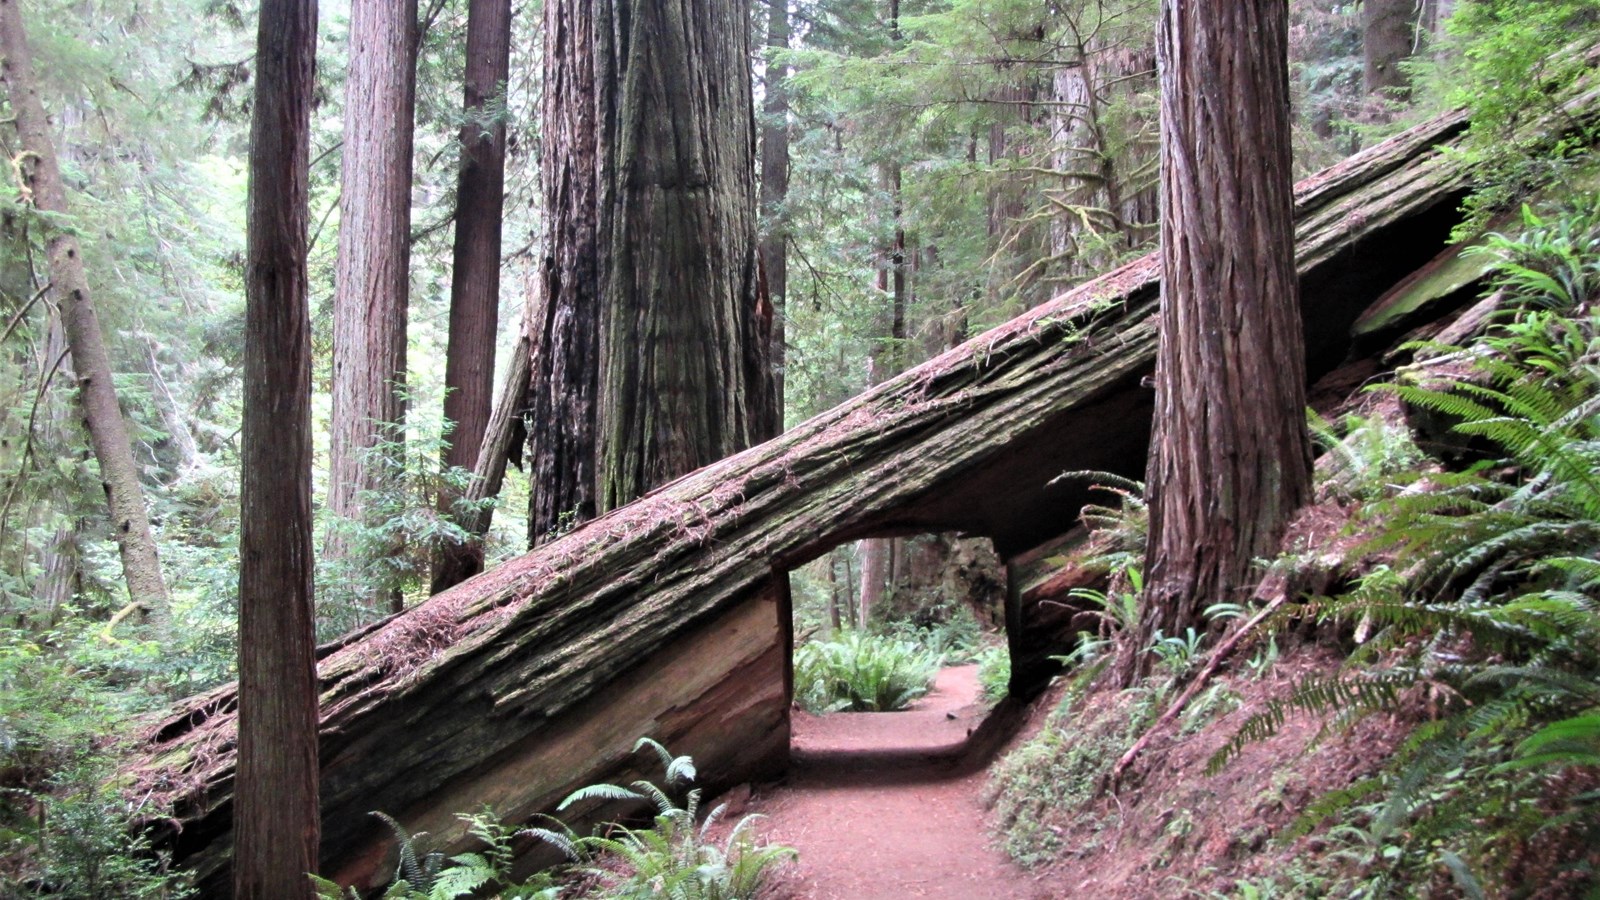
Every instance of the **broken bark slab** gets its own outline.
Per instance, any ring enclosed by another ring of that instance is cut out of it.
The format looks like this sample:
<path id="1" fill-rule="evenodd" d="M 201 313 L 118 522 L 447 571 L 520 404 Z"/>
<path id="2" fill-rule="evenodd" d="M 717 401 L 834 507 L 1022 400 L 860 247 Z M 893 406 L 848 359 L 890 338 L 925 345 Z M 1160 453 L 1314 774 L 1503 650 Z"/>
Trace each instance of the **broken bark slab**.
<path id="1" fill-rule="evenodd" d="M 936 358 L 775 439 L 698 471 L 346 641 L 322 658 L 323 868 L 367 886 L 382 878 L 387 835 L 367 811 L 382 809 L 456 850 L 465 836 L 449 815 L 487 801 L 512 820 L 549 808 L 566 790 L 625 770 L 633 738 L 648 732 L 732 784 L 786 762 L 789 622 L 786 572 L 842 542 L 872 536 L 953 530 L 992 538 L 1001 557 L 1011 557 L 1071 528 L 1087 488 L 1047 482 L 1065 469 L 1099 469 L 1138 476 L 1144 467 L 1153 397 L 1141 384 L 1156 359 L 1158 264 L 1147 256 Z M 1297 204 L 1298 250 L 1312 376 L 1333 367 L 1348 351 L 1350 325 L 1374 298 L 1440 252 L 1470 178 L 1464 162 L 1438 149 L 1462 133 L 1465 119 L 1457 113 L 1418 127 L 1300 185 Z M 228 686 L 181 704 L 151 731 L 135 769 L 140 791 L 173 804 L 173 819 L 157 836 L 179 863 L 195 868 L 206 896 L 227 896 L 236 704 Z M 1049 677 L 1048 648 L 1025 646 L 1027 609 L 1010 621 L 1014 692 L 1025 695 Z"/>

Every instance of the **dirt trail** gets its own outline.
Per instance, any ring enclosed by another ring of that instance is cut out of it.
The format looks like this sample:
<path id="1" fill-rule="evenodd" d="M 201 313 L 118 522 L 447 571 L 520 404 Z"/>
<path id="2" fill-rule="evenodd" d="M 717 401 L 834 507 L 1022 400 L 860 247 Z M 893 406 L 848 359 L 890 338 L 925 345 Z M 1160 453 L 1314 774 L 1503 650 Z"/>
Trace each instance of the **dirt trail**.
<path id="1" fill-rule="evenodd" d="M 788 871 L 775 895 L 782 900 L 896 900 L 915 897 L 969 900 L 976 897 L 1040 900 L 1057 895 L 1011 862 L 991 842 L 983 800 L 987 772 L 963 753 L 965 739 L 984 717 L 974 665 L 942 670 L 931 693 L 907 712 L 815 715 L 795 712 L 793 768 L 785 783 L 763 790 L 747 809 L 767 816 L 759 828 L 763 837 L 798 848 L 802 860 Z"/>

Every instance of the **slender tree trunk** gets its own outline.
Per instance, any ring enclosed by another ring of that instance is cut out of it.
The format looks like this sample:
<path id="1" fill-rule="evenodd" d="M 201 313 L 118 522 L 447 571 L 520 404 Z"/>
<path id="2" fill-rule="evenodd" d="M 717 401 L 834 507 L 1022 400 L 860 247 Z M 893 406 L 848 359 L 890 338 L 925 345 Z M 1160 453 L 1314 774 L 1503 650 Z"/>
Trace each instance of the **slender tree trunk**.
<path id="1" fill-rule="evenodd" d="M 901 170 L 898 164 L 885 166 L 884 183 L 892 202 L 893 232 L 890 245 L 885 249 L 884 262 L 878 273 L 878 289 L 890 297 L 887 339 L 880 339 L 872 354 L 869 384 L 875 386 L 904 370 L 906 358 L 906 314 L 907 310 L 906 245 L 901 194 Z M 860 591 L 857 606 L 860 624 L 864 627 L 869 623 L 871 613 L 882 602 L 893 579 L 894 538 L 871 538 L 862 542 Z M 897 2 L 892 8 L 898 12 Z"/>
<path id="2" fill-rule="evenodd" d="M 1287 0 L 1192 3 L 1164 0 L 1159 39 L 1162 92 L 1162 303 L 1153 445 L 1147 480 L 1151 491 L 1146 593 L 1138 637 L 1125 657 L 1124 676 L 1131 677 L 1149 658 L 1140 651 L 1156 634 L 1175 635 L 1200 624 L 1200 611 L 1212 603 L 1237 600 L 1255 559 L 1273 554 L 1285 523 L 1309 492 L 1310 456 L 1304 416 L 1304 353 L 1295 265 L 1287 58 Z"/>
<path id="3" fill-rule="evenodd" d="M 600 95 L 597 17 L 611 0 L 553 0 L 544 6 L 544 69 L 542 186 L 549 231 L 538 294 L 543 297 L 535 324 L 540 342 L 532 357 L 528 428 L 530 497 L 529 542 L 532 547 L 596 514 L 595 434 L 599 340 L 598 330 L 603 258 L 600 249 L 610 211 L 602 205 L 601 138 L 597 101 Z"/>
<path id="4" fill-rule="evenodd" d="M 466 121 L 461 130 L 461 161 L 456 204 L 451 300 L 445 379 L 444 418 L 454 426 L 446 439 L 445 466 L 474 469 L 491 415 L 500 283 L 502 218 L 504 195 L 506 124 L 502 112 L 509 65 L 511 14 L 510 0 L 475 0 L 469 5 L 464 102 Z M 433 584 L 454 584 L 482 569 L 482 548 L 469 543 L 441 546 L 433 567 Z M 455 498 L 445 491 L 439 499 L 441 510 L 450 516 Z"/>
<path id="5" fill-rule="evenodd" d="M 307 874 L 319 868 L 318 686 L 315 660 L 311 486 L 312 446 L 310 411 L 311 365 L 306 273 L 309 127 L 315 80 L 316 0 L 262 0 L 257 41 L 255 94 L 251 129 L 246 284 L 246 346 L 241 471 L 241 491 L 238 766 L 233 821 L 235 836 L 234 895 L 237 900 L 281 900 L 311 895 Z"/>
<path id="6" fill-rule="evenodd" d="M 115 393 L 110 359 L 90 294 L 78 242 L 70 230 L 51 228 L 45 243 L 53 288 L 75 365 L 79 400 L 98 464 L 131 602 L 149 613 L 164 616 L 170 603 L 125 422 Z M 23 153 L 18 160 L 22 167 L 23 187 L 38 210 L 63 217 L 68 214 L 65 192 L 29 52 L 19 0 L 0 0 L 0 77 L 5 81 Z"/>
<path id="7" fill-rule="evenodd" d="M 776 54 L 789 50 L 790 28 L 788 17 L 788 0 L 768 0 L 767 38 L 768 56 L 763 107 L 764 124 L 761 133 L 761 159 L 760 200 L 767 231 L 759 250 L 772 314 L 771 341 L 772 397 L 780 428 L 784 409 L 785 323 L 787 292 L 787 216 L 784 209 L 788 192 L 790 156 L 788 80 L 792 73 L 791 66 L 774 61 Z"/>
<path id="8" fill-rule="evenodd" d="M 362 457 L 378 442 L 399 442 L 403 437 L 410 214 L 417 0 L 354 0 L 351 7 L 350 36 L 351 56 L 346 86 L 340 228 L 334 309 L 334 360 L 328 509 L 338 518 L 363 522 L 361 494 L 382 488 L 382 476 Z M 329 542 L 329 556 L 344 557 L 350 550 L 337 537 Z"/>
<path id="9" fill-rule="evenodd" d="M 557 0 L 546 5 L 545 185 L 551 229 L 544 285 L 543 357 L 534 366 L 530 444 L 535 485 L 529 535 L 536 542 L 564 525 L 613 508 L 672 478 L 771 436 L 777 427 L 768 354 L 771 314 L 759 295 L 755 229 L 754 120 L 748 68 L 749 24 L 744 6 L 724 0 Z"/>
<path id="10" fill-rule="evenodd" d="M 482 571 L 484 567 L 484 539 L 492 523 L 494 505 L 482 502 L 499 495 L 508 463 L 521 464 L 532 362 L 536 355 L 533 327 L 540 319 L 542 300 L 537 284 L 525 307 L 519 337 L 512 349 L 511 360 L 490 419 L 465 497 L 472 511 L 461 524 L 471 538 L 455 557 L 455 563 L 435 575 L 430 593 L 438 593 Z"/>

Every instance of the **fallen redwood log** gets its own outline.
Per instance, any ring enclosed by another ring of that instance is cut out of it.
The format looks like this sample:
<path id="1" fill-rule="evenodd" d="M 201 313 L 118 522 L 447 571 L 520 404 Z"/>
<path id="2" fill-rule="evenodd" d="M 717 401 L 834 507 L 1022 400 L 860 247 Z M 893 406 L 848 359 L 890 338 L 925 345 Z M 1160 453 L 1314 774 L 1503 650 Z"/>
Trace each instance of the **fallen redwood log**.
<path id="1" fill-rule="evenodd" d="M 1152 370 L 1156 346 L 1157 261 L 1149 256 L 1081 287 L 764 444 L 680 479 L 555 541 L 326 649 L 321 661 L 323 872 L 370 888 L 386 876 L 387 832 L 367 812 L 382 809 L 451 850 L 465 839 L 452 813 L 489 805 L 511 822 L 546 811 L 575 785 L 626 776 L 632 739 L 649 733 L 727 784 L 778 773 L 787 764 L 790 628 L 786 572 L 842 542 L 870 536 L 949 530 L 990 537 L 1006 559 L 1068 530 L 1085 498 L 1083 484 L 1046 484 L 1065 469 L 1104 469 L 1138 476 L 1144 468 L 1153 396 L 1140 382 Z M 1373 299 L 1440 252 L 1470 177 L 1463 161 L 1438 149 L 1461 135 L 1465 119 L 1456 113 L 1427 123 L 1302 183 L 1297 193 L 1297 248 L 1313 377 L 1338 363 L 1349 347 L 1349 326 Z M 230 685 L 181 704 L 152 729 L 133 768 L 139 791 L 172 805 L 156 836 L 180 864 L 194 868 L 206 896 L 228 896 L 236 697 Z M 1029 636 L 1027 611 L 1014 588 L 1007 616 L 1017 694 L 1038 687 L 1059 644 Z"/>

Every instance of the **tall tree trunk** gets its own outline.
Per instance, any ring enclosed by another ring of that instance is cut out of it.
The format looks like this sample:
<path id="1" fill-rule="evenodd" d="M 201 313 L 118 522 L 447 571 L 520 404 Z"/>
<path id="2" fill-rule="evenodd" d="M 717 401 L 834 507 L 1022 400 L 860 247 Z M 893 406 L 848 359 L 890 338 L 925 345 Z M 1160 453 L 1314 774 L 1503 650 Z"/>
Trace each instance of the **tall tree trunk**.
<path id="1" fill-rule="evenodd" d="M 791 66 L 776 61 L 776 54 L 789 50 L 790 28 L 788 17 L 788 0 L 768 0 L 767 42 L 768 54 L 763 112 L 764 122 L 761 132 L 761 152 L 760 203 L 767 230 L 759 251 L 772 315 L 770 342 L 773 403 L 780 431 L 784 412 L 784 367 L 786 362 L 785 325 L 787 294 L 787 215 L 784 209 L 788 194 L 790 154 L 788 80 L 792 73 Z"/>
<path id="2" fill-rule="evenodd" d="M 869 385 L 874 386 L 903 371 L 906 359 L 907 313 L 906 243 L 901 195 L 901 167 L 897 164 L 885 165 L 884 184 L 892 203 L 893 229 L 891 243 L 884 251 L 884 262 L 878 272 L 879 293 L 887 294 L 890 300 L 886 339 L 880 338 L 872 353 Z M 893 582 L 893 565 L 896 538 L 872 538 L 862 541 L 860 591 L 857 604 L 859 622 L 863 628 L 869 623 L 871 612 L 879 606 Z"/>
<path id="3" fill-rule="evenodd" d="M 329 493 L 328 508 L 339 519 L 363 522 L 361 494 L 382 488 L 381 476 L 363 457 L 378 442 L 399 442 L 403 437 L 411 182 L 417 0 L 354 0 L 351 7 L 350 36 L 351 56 L 346 86 L 340 228 L 334 309 L 334 347 Z M 331 557 L 345 557 L 350 549 L 336 537 L 328 543 Z"/>
<path id="4" fill-rule="evenodd" d="M 451 299 L 445 378 L 444 418 L 454 426 L 446 441 L 444 466 L 472 470 L 476 465 L 491 413 L 500 284 L 502 216 L 504 203 L 506 125 L 501 108 L 508 78 L 511 17 L 510 0 L 472 0 L 468 13 L 464 107 L 466 120 L 461 130 L 461 160 L 456 203 Z M 448 587 L 482 570 L 482 548 L 469 543 L 441 546 L 432 568 L 435 588 Z M 447 490 L 439 497 L 441 510 L 450 516 L 455 498 Z"/>
<path id="5" fill-rule="evenodd" d="M 1308 495 L 1310 456 L 1304 416 L 1305 361 L 1295 266 L 1287 58 L 1287 0 L 1192 3 L 1164 0 L 1159 35 L 1162 108 L 1162 303 L 1153 444 L 1147 479 L 1151 491 L 1147 586 L 1138 638 L 1130 643 L 1123 674 L 1130 678 L 1149 658 L 1141 651 L 1157 632 L 1171 637 L 1198 623 L 1201 610 L 1213 603 L 1238 600 L 1254 559 L 1271 555 L 1289 517 Z"/>
<path id="6" fill-rule="evenodd" d="M 1363 83 L 1366 93 L 1392 100 L 1404 99 L 1410 80 L 1399 65 L 1413 54 L 1419 0 L 1362 0 L 1363 40 Z"/>
<path id="7" fill-rule="evenodd" d="M 535 541 L 564 524 L 615 507 L 670 479 L 776 433 L 767 347 L 772 314 L 762 307 L 757 282 L 753 108 L 748 69 L 749 25 L 744 6 L 724 0 L 557 0 L 546 5 L 545 189 L 552 224 L 546 268 L 543 356 L 534 367 L 530 444 L 535 484 L 529 527 Z"/>
<path id="8" fill-rule="evenodd" d="M 79 400 L 98 464 L 131 602 L 149 613 L 164 617 L 169 605 L 169 594 L 161 568 L 127 429 L 114 389 L 110 359 L 89 291 L 87 277 L 76 237 L 67 229 L 51 228 L 45 241 L 52 285 L 75 365 Z M 19 0 L 0 0 L 0 77 L 5 81 L 23 152 L 21 158 L 23 187 L 39 210 L 65 218 L 68 213 L 65 191 L 29 52 Z"/>
<path id="9" fill-rule="evenodd" d="M 257 41 L 257 68 L 250 142 L 250 180 L 247 205 L 246 334 L 241 480 L 238 768 L 233 822 L 235 831 L 234 896 L 239 900 L 276 900 L 311 896 L 307 874 L 318 869 L 320 824 L 318 746 L 318 687 L 315 658 L 311 486 L 312 444 L 310 412 L 311 364 L 306 273 L 309 127 L 315 80 L 316 0 L 262 0 Z"/>

